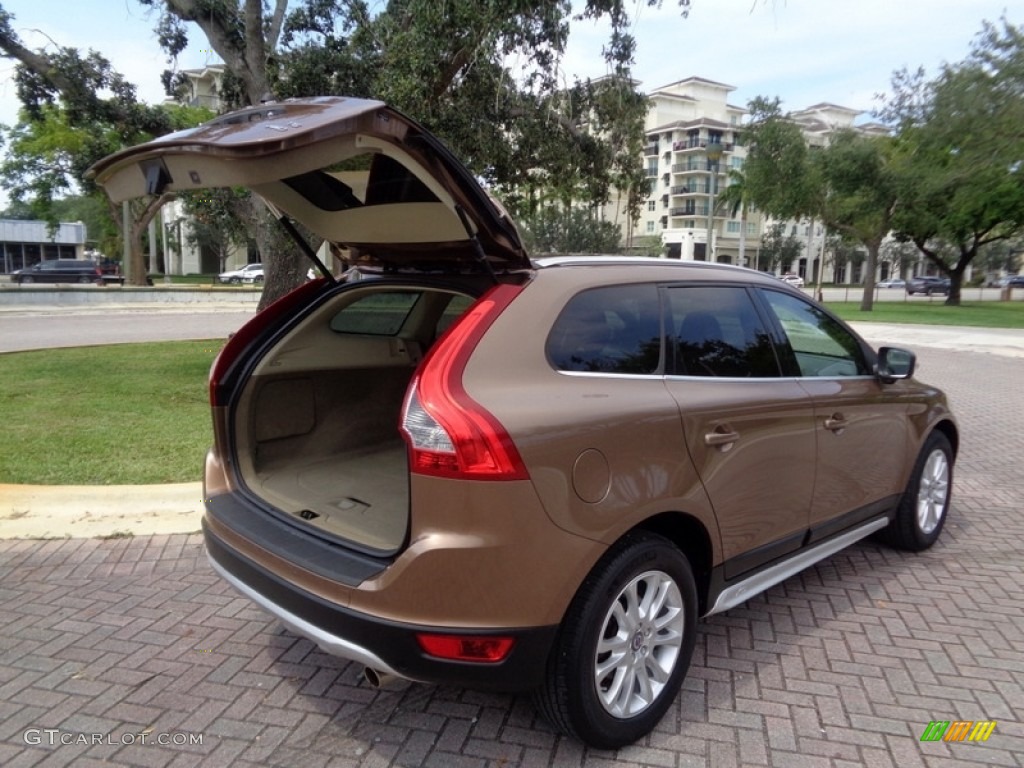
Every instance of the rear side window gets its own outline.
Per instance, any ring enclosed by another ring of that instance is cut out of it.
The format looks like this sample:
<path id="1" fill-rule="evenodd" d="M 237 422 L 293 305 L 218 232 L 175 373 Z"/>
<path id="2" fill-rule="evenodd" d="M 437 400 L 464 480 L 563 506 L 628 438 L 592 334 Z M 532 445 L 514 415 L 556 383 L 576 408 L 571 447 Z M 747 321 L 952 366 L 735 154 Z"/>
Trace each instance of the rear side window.
<path id="1" fill-rule="evenodd" d="M 760 378 L 779 377 L 780 371 L 771 337 L 746 288 L 723 286 L 687 286 L 668 289 L 671 323 L 669 338 L 673 373 L 678 375 L 741 378 Z"/>
<path id="2" fill-rule="evenodd" d="M 418 292 L 402 291 L 390 291 L 388 292 L 374 292 L 362 296 L 343 308 L 331 320 L 330 329 L 339 333 L 390 336 L 396 335 L 402 327 L 413 308 L 422 295 Z"/>
<path id="3" fill-rule="evenodd" d="M 580 292 L 569 301 L 554 324 L 548 338 L 546 348 L 548 358 L 558 370 L 626 374 L 653 374 L 661 371 L 661 328 L 658 289 L 653 283 L 604 287 Z"/>
<path id="4" fill-rule="evenodd" d="M 435 334 L 435 338 L 442 334 L 475 302 L 474 298 L 461 295 L 456 295 L 451 298 L 438 321 Z"/>

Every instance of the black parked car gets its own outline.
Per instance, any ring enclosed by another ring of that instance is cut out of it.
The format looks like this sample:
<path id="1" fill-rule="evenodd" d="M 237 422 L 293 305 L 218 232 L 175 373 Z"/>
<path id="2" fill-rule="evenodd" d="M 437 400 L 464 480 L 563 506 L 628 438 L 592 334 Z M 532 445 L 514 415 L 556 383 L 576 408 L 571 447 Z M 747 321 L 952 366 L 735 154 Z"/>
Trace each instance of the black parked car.
<path id="1" fill-rule="evenodd" d="M 13 272 L 11 277 L 12 281 L 18 284 L 43 283 L 103 283 L 103 273 L 96 261 L 72 259 L 58 259 L 43 261 L 31 267 Z"/>
<path id="2" fill-rule="evenodd" d="M 909 279 L 906 283 L 906 290 L 909 296 L 920 293 L 930 296 L 934 294 L 948 295 L 950 291 L 950 279 L 931 276 L 917 276 Z"/>

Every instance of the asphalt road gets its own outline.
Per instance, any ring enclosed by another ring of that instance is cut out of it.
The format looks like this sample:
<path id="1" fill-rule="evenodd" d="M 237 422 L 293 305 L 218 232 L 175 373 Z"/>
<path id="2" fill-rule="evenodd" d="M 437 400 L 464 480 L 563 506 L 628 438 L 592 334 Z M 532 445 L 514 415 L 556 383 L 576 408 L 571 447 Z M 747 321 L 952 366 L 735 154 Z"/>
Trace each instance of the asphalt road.
<path id="1" fill-rule="evenodd" d="M 234 308 L 212 311 L 183 307 L 174 309 L 101 311 L 93 310 L 28 310 L 21 312 L 0 313 L 0 353 L 45 348 L 156 341 L 226 338 L 255 314 L 255 308 L 240 310 Z"/>

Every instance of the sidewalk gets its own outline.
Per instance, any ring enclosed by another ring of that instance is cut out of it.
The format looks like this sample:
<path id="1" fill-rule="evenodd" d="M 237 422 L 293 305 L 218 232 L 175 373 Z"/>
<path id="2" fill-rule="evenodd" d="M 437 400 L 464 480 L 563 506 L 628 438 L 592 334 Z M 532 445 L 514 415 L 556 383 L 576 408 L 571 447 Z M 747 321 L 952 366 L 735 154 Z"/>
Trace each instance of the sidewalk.
<path id="1" fill-rule="evenodd" d="M 201 482 L 148 486 L 38 486 L 0 485 L 0 539 L 76 538 L 197 532 L 202 518 Z M 876 347 L 883 344 L 911 347 L 924 347 L 992 354 L 1004 357 L 1024 358 L 1024 330 L 856 323 L 854 328 Z"/>
<path id="2" fill-rule="evenodd" d="M 850 324 L 857 332 L 876 347 L 880 345 L 903 346 L 912 349 L 919 347 L 937 348 L 960 351 L 980 352 L 1010 357 L 1024 357 L 1024 329 L 984 328 L 953 326 L 887 324 L 880 323 L 856 322 Z"/>

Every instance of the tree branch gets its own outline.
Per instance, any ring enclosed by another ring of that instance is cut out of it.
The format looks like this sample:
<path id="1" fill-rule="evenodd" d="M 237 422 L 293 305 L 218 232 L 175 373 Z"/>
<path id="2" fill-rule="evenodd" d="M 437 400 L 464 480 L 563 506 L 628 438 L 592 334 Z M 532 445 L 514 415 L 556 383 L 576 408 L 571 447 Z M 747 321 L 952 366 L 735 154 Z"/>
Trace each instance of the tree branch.
<path id="1" fill-rule="evenodd" d="M 266 37 L 266 41 L 267 51 L 274 52 L 277 48 L 285 15 L 288 0 L 276 0 L 276 4 L 271 19 L 269 28 Z"/>
<path id="2" fill-rule="evenodd" d="M 262 59 L 257 61 L 258 68 L 254 73 L 246 49 L 246 40 L 238 40 L 230 28 L 228 17 L 208 12 L 204 13 L 197 0 L 166 0 L 168 11 L 176 15 L 184 21 L 191 21 L 201 28 L 212 47 L 223 60 L 228 69 L 235 73 L 244 83 L 247 97 L 251 104 L 258 104 L 266 91 L 265 64 Z M 250 8 L 253 2 L 259 7 L 259 0 L 246 0 L 246 19 L 248 19 Z M 261 24 L 256 25 L 256 34 L 261 34 Z M 261 58 L 263 49 L 261 44 L 259 49 Z M 247 24 L 246 35 L 250 34 Z M 226 3 L 223 9 L 228 10 Z"/>

